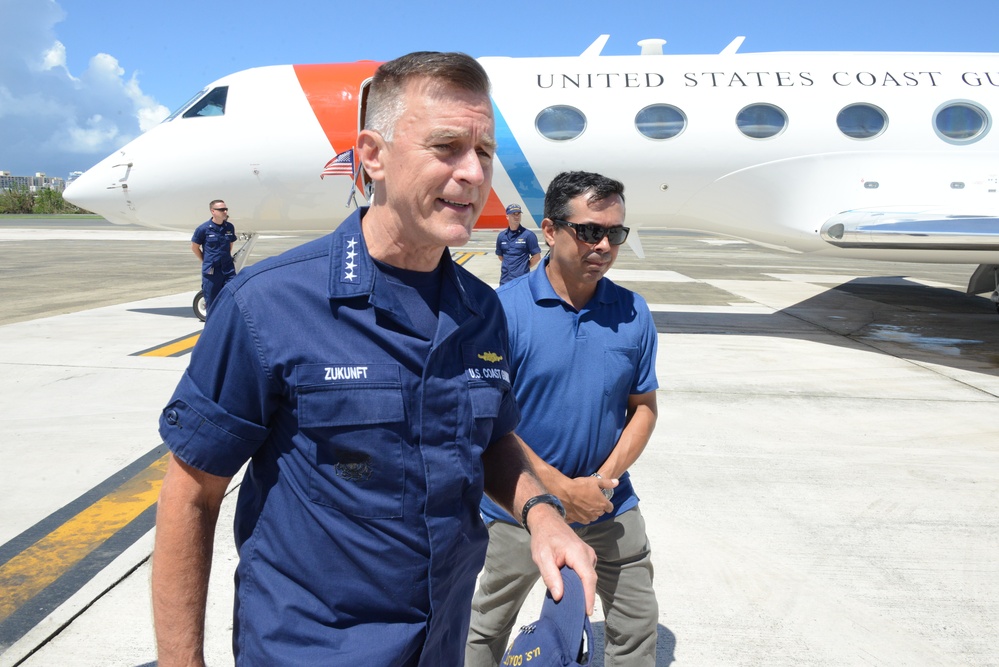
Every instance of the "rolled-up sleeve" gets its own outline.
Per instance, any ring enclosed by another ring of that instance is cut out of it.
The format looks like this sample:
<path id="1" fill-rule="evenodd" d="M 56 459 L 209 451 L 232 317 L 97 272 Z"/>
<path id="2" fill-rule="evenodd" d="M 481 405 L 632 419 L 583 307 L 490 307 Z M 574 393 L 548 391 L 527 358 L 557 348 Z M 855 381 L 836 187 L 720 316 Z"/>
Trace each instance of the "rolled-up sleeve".
<path id="1" fill-rule="evenodd" d="M 243 317 L 231 292 L 225 289 L 213 307 L 212 314 L 193 352 L 189 366 L 160 417 L 159 428 L 161 437 L 175 455 L 190 466 L 217 476 L 232 476 L 253 456 L 269 435 L 268 421 L 274 408 L 273 388 L 253 333 Z"/>
<path id="2" fill-rule="evenodd" d="M 210 474 L 227 477 L 234 475 L 245 462 L 249 460 L 268 436 L 269 429 L 232 415 L 219 405 L 205 397 L 186 371 L 171 400 L 162 412 L 160 419 L 160 433 L 165 442 L 176 456 L 189 465 Z"/>

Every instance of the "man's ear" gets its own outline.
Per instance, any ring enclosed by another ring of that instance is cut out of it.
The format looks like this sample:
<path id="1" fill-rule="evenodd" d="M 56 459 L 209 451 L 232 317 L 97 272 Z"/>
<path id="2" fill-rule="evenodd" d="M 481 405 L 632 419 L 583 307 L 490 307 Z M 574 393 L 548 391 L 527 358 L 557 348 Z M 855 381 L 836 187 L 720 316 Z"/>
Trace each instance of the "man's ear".
<path id="1" fill-rule="evenodd" d="M 362 130 L 357 136 L 357 148 L 360 162 L 370 179 L 374 181 L 384 180 L 384 154 L 387 148 L 386 143 L 381 134 L 372 130 Z"/>
<path id="2" fill-rule="evenodd" d="M 553 246 L 555 238 L 555 226 L 551 219 L 547 218 L 542 219 L 541 227 L 545 240 L 549 246 Z"/>

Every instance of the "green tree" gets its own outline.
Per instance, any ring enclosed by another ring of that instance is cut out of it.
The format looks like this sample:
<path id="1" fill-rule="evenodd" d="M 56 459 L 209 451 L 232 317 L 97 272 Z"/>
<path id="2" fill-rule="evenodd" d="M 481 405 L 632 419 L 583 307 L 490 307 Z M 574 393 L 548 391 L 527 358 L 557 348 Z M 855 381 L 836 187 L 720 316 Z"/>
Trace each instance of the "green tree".
<path id="1" fill-rule="evenodd" d="M 41 191 L 36 197 L 33 212 L 41 214 L 52 214 L 56 213 L 61 214 L 80 214 L 89 212 L 66 201 L 61 191 L 46 189 Z"/>
<path id="2" fill-rule="evenodd" d="M 34 205 L 34 197 L 26 186 L 20 185 L 6 190 L 0 190 L 0 213 L 17 214 L 23 214 L 32 213 Z"/>
<path id="3" fill-rule="evenodd" d="M 50 189 L 43 189 L 36 195 L 32 211 L 37 214 L 54 214 L 63 212 L 64 202 L 60 192 Z"/>

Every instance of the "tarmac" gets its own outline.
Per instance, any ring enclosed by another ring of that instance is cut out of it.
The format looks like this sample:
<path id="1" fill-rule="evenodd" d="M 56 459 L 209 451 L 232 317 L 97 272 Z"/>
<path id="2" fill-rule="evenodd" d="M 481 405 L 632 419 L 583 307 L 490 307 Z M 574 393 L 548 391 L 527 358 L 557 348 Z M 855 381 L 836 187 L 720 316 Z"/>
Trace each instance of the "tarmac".
<path id="1" fill-rule="evenodd" d="M 989 298 L 963 294 L 973 266 L 866 262 L 781 253 L 728 239 L 683 232 L 643 232 L 644 261 L 624 247 L 609 277 L 647 298 L 659 328 L 659 420 L 654 436 L 632 471 L 653 546 L 659 614 L 659 666 L 999 665 L 999 316 Z M 156 498 L 165 450 L 157 433 L 157 417 L 188 363 L 191 340 L 202 328 L 190 307 L 200 279 L 187 234 L 112 226 L 101 219 L 0 218 L 0 510 L 0 665 L 148 666 L 156 664 L 149 599 L 149 565 Z M 229 493 L 218 525 L 206 634 L 208 664 L 231 665 L 232 517 L 235 494 Z M 499 263 L 492 254 L 495 232 L 481 231 L 454 256 L 489 284 L 498 281 Z M 265 237 L 256 244 L 252 263 L 312 237 Z M 520 615 L 525 622 L 538 616 L 540 585 Z M 604 626 L 599 609 L 593 619 L 598 636 Z M 593 665 L 603 665 L 599 640 Z"/>

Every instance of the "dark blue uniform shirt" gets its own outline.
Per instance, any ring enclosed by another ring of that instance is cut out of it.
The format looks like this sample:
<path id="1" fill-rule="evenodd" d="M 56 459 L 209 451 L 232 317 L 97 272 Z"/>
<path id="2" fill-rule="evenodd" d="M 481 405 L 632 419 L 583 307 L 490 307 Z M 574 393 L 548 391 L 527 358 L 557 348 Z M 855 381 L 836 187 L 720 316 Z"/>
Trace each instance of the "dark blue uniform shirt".
<path id="1" fill-rule="evenodd" d="M 203 263 L 202 270 L 203 274 L 211 274 L 216 271 L 234 274 L 235 270 L 231 253 L 231 246 L 237 240 L 234 225 L 227 220 L 221 225 L 217 225 L 210 219 L 197 227 L 192 236 L 192 242 L 196 243 L 202 247 L 203 255 Z"/>
<path id="2" fill-rule="evenodd" d="M 190 364 L 160 421 L 161 434 L 176 456 L 193 467 L 220 476 L 232 476 L 249 459 L 238 500 L 234 532 L 240 559 L 237 569 L 234 645 L 238 665 L 458 665 L 465 646 L 474 581 L 483 563 L 487 537 L 477 509 L 483 493 L 482 452 L 490 443 L 514 429 L 520 416 L 510 389 L 506 324 L 494 291 L 442 254 L 438 325 L 432 341 L 422 337 L 407 313 L 420 312 L 397 299 L 399 293 L 369 257 L 361 231 L 363 209 L 347 219 L 333 234 L 251 267 L 226 285 L 193 353 Z"/>
<path id="3" fill-rule="evenodd" d="M 515 231 L 508 228 L 498 233 L 496 244 L 496 254 L 502 257 L 500 283 L 501 285 L 530 271 L 530 258 L 541 252 L 535 233 L 521 226 Z"/>

